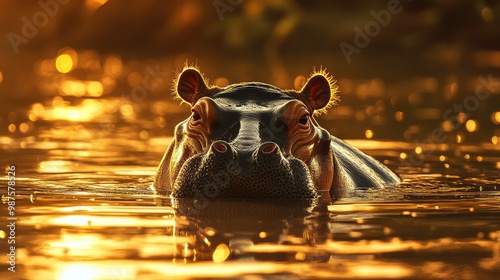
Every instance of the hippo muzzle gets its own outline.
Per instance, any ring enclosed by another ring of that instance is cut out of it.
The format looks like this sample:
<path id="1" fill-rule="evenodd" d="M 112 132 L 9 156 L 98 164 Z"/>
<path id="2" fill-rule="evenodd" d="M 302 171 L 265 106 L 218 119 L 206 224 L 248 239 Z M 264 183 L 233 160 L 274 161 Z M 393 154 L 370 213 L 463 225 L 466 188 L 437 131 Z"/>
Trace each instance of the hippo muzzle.
<path id="1" fill-rule="evenodd" d="M 175 198 L 315 198 L 326 192 L 337 199 L 351 189 L 378 187 L 399 182 L 399 178 L 387 168 L 371 157 L 331 135 L 316 122 L 313 114 L 323 111 L 335 102 L 336 86 L 325 72 L 314 73 L 304 84 L 301 90 L 283 90 L 268 84 L 252 82 L 230 85 L 223 88 L 207 85 L 199 70 L 187 67 L 178 77 L 176 83 L 176 94 L 191 107 L 192 115 L 176 126 L 173 138 L 159 166 L 154 183 L 155 190 L 160 194 L 169 194 Z"/>
<path id="2" fill-rule="evenodd" d="M 187 160 L 174 183 L 172 196 L 180 198 L 191 197 L 195 198 L 204 196 L 209 198 L 220 197 L 289 198 L 313 198 L 318 195 L 306 164 L 300 160 L 292 157 L 285 157 L 276 143 L 270 142 L 263 143 L 251 153 L 236 150 L 231 144 L 224 141 L 214 141 L 206 154 L 192 157 Z"/>

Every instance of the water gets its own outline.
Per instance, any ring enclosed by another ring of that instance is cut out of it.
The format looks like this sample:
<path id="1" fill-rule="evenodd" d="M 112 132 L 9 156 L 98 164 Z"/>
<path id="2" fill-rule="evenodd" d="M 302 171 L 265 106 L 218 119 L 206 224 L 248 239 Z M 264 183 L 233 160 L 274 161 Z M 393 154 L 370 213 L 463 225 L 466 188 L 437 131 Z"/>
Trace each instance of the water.
<path id="1" fill-rule="evenodd" d="M 16 193 L 12 218 L 17 216 L 15 232 L 15 273 L 9 272 L 9 229 L 7 188 L 2 187 L 0 279 L 366 279 L 496 279 L 500 273 L 500 149 L 498 145 L 499 95 L 494 93 L 480 110 L 468 112 L 470 123 L 465 115 L 457 114 L 458 128 L 437 114 L 470 96 L 473 86 L 450 97 L 439 95 L 433 84 L 449 84 L 432 77 L 415 77 L 409 80 L 387 85 L 379 77 L 369 81 L 341 80 L 342 103 L 320 118 L 321 124 L 341 138 L 356 138 L 349 142 L 382 161 L 403 178 L 401 185 L 378 190 L 358 191 L 338 201 L 323 198 L 312 201 L 233 200 L 211 201 L 174 200 L 155 196 L 150 188 L 156 168 L 169 142 L 174 125 L 189 114 L 189 109 L 170 100 L 167 95 L 172 73 L 139 96 L 141 78 L 158 65 L 165 73 L 181 60 L 125 61 L 115 55 L 99 55 L 95 51 L 60 50 L 78 58 L 79 67 L 69 74 L 58 73 L 54 65 L 56 57 L 39 59 L 33 65 L 34 73 L 28 73 L 28 94 L 8 95 L 8 102 L 0 104 L 0 163 L 6 176 L 0 176 L 0 185 L 8 186 L 7 168 L 15 165 Z M 414 139 L 425 139 L 435 127 L 443 127 L 448 141 L 419 144 Z M 422 96 L 400 97 L 412 91 L 433 99 L 435 110 L 422 111 Z M 463 83 L 474 84 L 475 78 L 471 78 Z"/>
<path id="2" fill-rule="evenodd" d="M 358 193 L 336 202 L 325 199 L 314 201 L 213 201 L 171 200 L 166 197 L 154 197 L 150 188 L 156 167 L 168 142 L 169 137 L 151 137 L 141 140 L 134 136 L 146 122 L 98 136 L 100 128 L 61 121 L 38 127 L 35 136 L 2 138 L 2 166 L 16 165 L 16 278 L 6 268 L 7 257 L 3 253 L 0 277 L 5 279 L 234 279 L 339 279 L 360 278 L 373 279 L 388 278 L 495 279 L 500 271 L 500 197 L 498 173 L 498 147 L 491 144 L 471 147 L 475 152 L 467 152 L 467 146 L 448 145 L 437 154 L 429 156 L 424 167 L 400 167 L 400 153 L 410 153 L 415 147 L 408 143 L 370 140 L 350 141 L 355 145 L 376 156 L 398 172 L 404 180 L 401 186 Z M 2 176 L 1 185 L 7 185 L 7 176 Z M 2 241 L 2 253 L 7 251 L 6 243 Z M 438 156 L 444 156 L 449 159 L 441 162 Z M 455 156 L 458 148 L 463 156 Z M 4 227 L 2 235 L 9 234 Z"/>

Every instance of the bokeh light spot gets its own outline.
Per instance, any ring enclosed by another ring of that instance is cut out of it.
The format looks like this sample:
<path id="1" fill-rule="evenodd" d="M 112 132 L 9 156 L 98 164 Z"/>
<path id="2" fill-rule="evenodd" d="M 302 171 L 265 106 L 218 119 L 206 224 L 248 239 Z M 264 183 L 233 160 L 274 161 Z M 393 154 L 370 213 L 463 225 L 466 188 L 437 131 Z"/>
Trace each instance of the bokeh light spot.
<path id="1" fill-rule="evenodd" d="M 477 122 L 474 120 L 471 119 L 466 122 L 465 126 L 467 130 L 467 131 L 472 132 L 477 131 L 479 126 Z"/>
<path id="2" fill-rule="evenodd" d="M 109 0 L 86 0 L 85 3 L 86 8 L 87 8 L 92 11 L 98 10 L 97 9 L 108 1 Z"/>
<path id="3" fill-rule="evenodd" d="M 457 92 L 458 86 L 459 85 L 455 82 L 453 83 L 451 83 L 450 86 L 450 92 L 451 96 L 455 96 Z"/>
<path id="4" fill-rule="evenodd" d="M 21 123 L 19 126 L 19 131 L 24 134 L 28 132 L 29 130 L 29 125 L 26 123 Z"/>
<path id="5" fill-rule="evenodd" d="M 223 77 L 219 77 L 214 80 L 214 84 L 219 87 L 224 87 L 228 85 L 229 85 L 229 80 L 227 78 Z"/>
<path id="6" fill-rule="evenodd" d="M 294 89 L 296 90 L 300 90 L 305 83 L 306 81 L 306 77 L 302 75 L 297 75 L 299 76 L 295 77 L 294 82 Z"/>
<path id="7" fill-rule="evenodd" d="M 216 263 L 224 262 L 229 256 L 230 255 L 230 251 L 229 247 L 225 244 L 221 243 L 223 244 L 219 244 L 214 251 L 212 257 L 213 257 L 213 261 Z"/>
<path id="8" fill-rule="evenodd" d="M 75 80 L 71 80 L 73 81 L 66 81 L 61 84 L 60 90 L 62 95 L 69 96 L 73 96 L 80 97 L 84 96 L 87 90 L 86 86 L 83 82 Z"/>
<path id="9" fill-rule="evenodd" d="M 118 56 L 112 55 L 108 57 L 107 57 L 103 67 L 104 67 L 105 76 L 106 75 L 112 77 L 117 77 L 122 73 L 123 69 L 123 64 L 121 58 Z"/>
<path id="10" fill-rule="evenodd" d="M 369 139 L 373 138 L 374 134 L 372 130 L 366 130 L 365 132 L 365 136 L 368 140 Z"/>
<path id="11" fill-rule="evenodd" d="M 92 81 L 87 84 L 87 92 L 90 96 L 95 97 L 100 97 L 103 93 L 103 86 L 100 82 L 96 81 Z"/>
<path id="12" fill-rule="evenodd" d="M 404 113 L 400 111 L 396 112 L 394 116 L 396 121 L 401 122 L 404 120 Z"/>
<path id="13" fill-rule="evenodd" d="M 61 73 L 69 73 L 73 68 L 73 61 L 70 55 L 66 54 L 62 54 L 58 56 L 55 63 L 56 67 L 57 70 Z"/>
<path id="14" fill-rule="evenodd" d="M 145 140 L 149 138 L 149 134 L 148 131 L 144 130 L 143 130 L 141 131 L 140 131 L 139 135 L 140 139 Z"/>
<path id="15" fill-rule="evenodd" d="M 484 21 L 488 22 L 492 22 L 494 18 L 494 14 L 492 9 L 489 7 L 485 7 L 481 10 L 481 14 Z"/>
<path id="16" fill-rule="evenodd" d="M 11 122 L 15 122 L 17 119 L 17 114 L 14 112 L 10 112 L 7 117 L 7 119 Z"/>
<path id="17" fill-rule="evenodd" d="M 127 117 L 131 116 L 134 112 L 134 111 L 133 107 L 129 104 L 125 104 L 120 107 L 120 112 L 123 116 Z"/>
<path id="18" fill-rule="evenodd" d="M 493 112 L 491 116 L 491 119 L 494 124 L 500 124 L 500 111 L 496 111 L 498 112 Z"/>
<path id="19" fill-rule="evenodd" d="M 457 121 L 461 124 L 465 123 L 467 119 L 467 115 L 465 113 L 461 112 L 457 114 Z"/>
<path id="20" fill-rule="evenodd" d="M 447 120 L 441 123 L 441 125 L 442 129 L 446 132 L 450 132 L 454 130 L 454 126 L 453 122 L 452 122 L 448 120 Z"/>
<path id="21" fill-rule="evenodd" d="M 14 132 L 15 132 L 17 128 L 15 124 L 10 124 L 8 127 L 9 132 L 13 133 Z"/>
<path id="22" fill-rule="evenodd" d="M 305 253 L 301 252 L 298 252 L 297 254 L 296 252 L 295 259 L 299 261 L 304 261 L 306 258 L 307 257 Z"/>

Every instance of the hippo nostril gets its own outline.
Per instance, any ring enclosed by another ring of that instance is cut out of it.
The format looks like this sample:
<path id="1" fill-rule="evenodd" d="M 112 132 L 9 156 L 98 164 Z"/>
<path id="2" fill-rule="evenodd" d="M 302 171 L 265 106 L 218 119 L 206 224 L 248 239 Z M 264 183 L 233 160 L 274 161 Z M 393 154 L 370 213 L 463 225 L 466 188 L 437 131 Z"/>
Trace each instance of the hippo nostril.
<path id="1" fill-rule="evenodd" d="M 273 143 L 266 143 L 268 144 L 263 144 L 261 148 L 261 152 L 264 154 L 270 154 L 276 151 L 278 147 L 277 148 L 277 144 Z"/>
<path id="2" fill-rule="evenodd" d="M 215 142 L 212 144 L 212 148 L 216 151 L 220 153 L 225 153 L 228 149 L 226 145 L 221 142 Z"/>

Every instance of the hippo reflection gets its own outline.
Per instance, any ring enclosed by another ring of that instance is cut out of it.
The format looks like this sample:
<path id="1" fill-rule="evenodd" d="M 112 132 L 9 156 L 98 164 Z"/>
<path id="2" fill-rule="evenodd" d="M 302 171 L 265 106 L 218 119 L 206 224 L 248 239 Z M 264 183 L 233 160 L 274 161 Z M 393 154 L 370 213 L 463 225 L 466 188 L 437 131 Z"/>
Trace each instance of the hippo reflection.
<path id="1" fill-rule="evenodd" d="M 236 84 L 221 88 L 208 85 L 198 70 L 194 68 L 185 68 L 177 79 L 175 92 L 182 100 L 190 105 L 192 113 L 190 117 L 176 126 L 174 136 L 159 166 L 154 183 L 155 188 L 161 195 L 169 192 L 176 198 L 312 198 L 317 197 L 323 192 L 328 192 L 333 198 L 339 198 L 348 191 L 355 189 L 378 188 L 388 184 L 396 184 L 400 179 L 385 166 L 366 154 L 331 135 L 316 122 L 313 114 L 324 111 L 336 101 L 336 85 L 324 71 L 314 73 L 305 83 L 300 91 L 281 89 L 271 85 L 256 82 Z"/>

